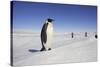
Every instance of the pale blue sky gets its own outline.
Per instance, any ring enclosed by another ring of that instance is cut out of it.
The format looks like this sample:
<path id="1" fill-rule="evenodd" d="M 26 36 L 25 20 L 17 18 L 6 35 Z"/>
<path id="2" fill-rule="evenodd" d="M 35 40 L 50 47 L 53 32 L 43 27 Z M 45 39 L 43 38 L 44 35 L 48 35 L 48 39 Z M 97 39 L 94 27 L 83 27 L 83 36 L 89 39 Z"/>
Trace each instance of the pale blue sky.
<path id="1" fill-rule="evenodd" d="M 54 26 L 54 30 L 60 32 L 70 32 L 68 31 L 73 32 L 84 32 L 86 31 L 89 32 L 87 31 L 92 32 L 96 32 L 97 28 L 97 8 L 96 6 L 76 5 L 62 4 L 58 4 L 42 3 L 30 2 L 18 1 L 14 1 L 13 4 L 13 27 L 14 29 L 18 29 L 21 30 L 19 29 L 38 31 L 38 30 L 40 31 L 44 22 L 45 22 L 45 20 L 49 17 L 55 20 L 53 23 Z"/>

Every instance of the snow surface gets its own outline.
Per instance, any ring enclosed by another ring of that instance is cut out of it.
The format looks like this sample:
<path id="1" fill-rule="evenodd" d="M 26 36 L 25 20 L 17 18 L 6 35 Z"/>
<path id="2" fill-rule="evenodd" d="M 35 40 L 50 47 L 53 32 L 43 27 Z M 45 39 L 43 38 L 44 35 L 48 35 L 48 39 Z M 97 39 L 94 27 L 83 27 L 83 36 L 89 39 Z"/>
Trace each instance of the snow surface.
<path id="1" fill-rule="evenodd" d="M 13 35 L 13 62 L 14 66 L 28 66 L 35 65 L 46 64 L 50 64 L 67 63 L 84 62 L 90 62 L 97 61 L 97 39 L 95 39 L 94 35 L 96 34 L 93 32 L 88 33 L 88 37 L 85 37 L 85 36 L 84 32 L 80 32 L 74 33 L 74 38 L 71 38 L 71 32 L 67 33 L 61 34 L 63 33 L 58 34 L 54 34 L 52 46 L 52 50 L 48 51 L 46 51 L 40 52 L 39 50 L 41 49 L 41 45 L 40 34 L 36 33 L 24 32 L 14 32 Z"/>

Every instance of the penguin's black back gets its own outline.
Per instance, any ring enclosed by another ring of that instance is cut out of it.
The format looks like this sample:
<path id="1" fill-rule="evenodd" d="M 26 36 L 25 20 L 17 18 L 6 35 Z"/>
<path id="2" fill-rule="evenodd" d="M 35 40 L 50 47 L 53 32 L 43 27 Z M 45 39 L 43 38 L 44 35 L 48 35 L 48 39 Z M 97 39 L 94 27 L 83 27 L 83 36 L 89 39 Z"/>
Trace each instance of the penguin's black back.
<path id="1" fill-rule="evenodd" d="M 48 24 L 49 23 L 45 23 L 42 28 L 41 33 L 41 39 L 42 45 L 44 42 L 45 44 L 47 40 L 47 36 L 46 32 Z"/>

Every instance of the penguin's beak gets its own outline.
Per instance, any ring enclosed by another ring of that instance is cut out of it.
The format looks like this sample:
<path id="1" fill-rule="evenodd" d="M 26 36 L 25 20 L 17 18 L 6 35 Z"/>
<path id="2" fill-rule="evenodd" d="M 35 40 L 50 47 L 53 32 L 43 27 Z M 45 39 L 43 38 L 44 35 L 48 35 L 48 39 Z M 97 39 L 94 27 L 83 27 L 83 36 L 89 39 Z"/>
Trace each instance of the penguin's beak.
<path id="1" fill-rule="evenodd" d="M 53 18 L 52 21 L 55 21 Z"/>
<path id="2" fill-rule="evenodd" d="M 49 22 L 55 21 L 54 20 L 50 18 L 47 19 L 48 21 Z"/>
<path id="3" fill-rule="evenodd" d="M 50 20 L 54 21 L 56 20 L 52 19 Z"/>

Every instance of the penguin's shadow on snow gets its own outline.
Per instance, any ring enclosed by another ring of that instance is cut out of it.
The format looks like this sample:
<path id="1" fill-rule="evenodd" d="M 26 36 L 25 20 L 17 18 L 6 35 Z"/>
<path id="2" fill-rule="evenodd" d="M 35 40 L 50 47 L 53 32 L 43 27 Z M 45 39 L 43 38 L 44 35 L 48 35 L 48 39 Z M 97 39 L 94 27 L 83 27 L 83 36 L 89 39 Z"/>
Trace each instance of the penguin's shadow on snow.
<path id="1" fill-rule="evenodd" d="M 29 49 L 28 51 L 33 53 L 36 52 L 40 52 L 40 50 L 33 49 Z"/>

